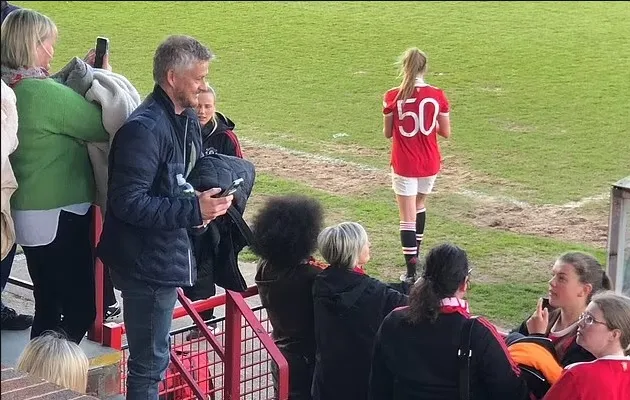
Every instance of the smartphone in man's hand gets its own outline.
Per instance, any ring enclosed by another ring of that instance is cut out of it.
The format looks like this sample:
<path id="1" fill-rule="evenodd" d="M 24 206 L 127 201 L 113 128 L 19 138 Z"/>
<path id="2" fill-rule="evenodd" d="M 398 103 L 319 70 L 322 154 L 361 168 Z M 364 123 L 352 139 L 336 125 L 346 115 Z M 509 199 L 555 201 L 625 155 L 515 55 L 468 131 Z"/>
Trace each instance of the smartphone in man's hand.
<path id="1" fill-rule="evenodd" d="M 96 42 L 95 59 L 94 64 L 94 68 L 103 68 L 103 61 L 106 54 L 108 54 L 109 48 L 109 39 L 104 37 L 98 36 Z"/>
<path id="2" fill-rule="evenodd" d="M 236 191 L 240 185 L 244 182 L 244 178 L 239 178 L 235 180 L 234 180 L 230 186 L 225 190 L 215 196 L 217 197 L 225 197 L 231 195 L 236 192 Z"/>

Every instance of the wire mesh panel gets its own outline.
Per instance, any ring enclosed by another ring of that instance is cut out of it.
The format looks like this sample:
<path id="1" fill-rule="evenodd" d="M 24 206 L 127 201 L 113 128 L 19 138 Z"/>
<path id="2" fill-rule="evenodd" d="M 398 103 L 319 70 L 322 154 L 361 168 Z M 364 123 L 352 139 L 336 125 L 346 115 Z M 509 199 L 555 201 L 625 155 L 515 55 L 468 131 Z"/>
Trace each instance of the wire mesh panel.
<path id="1" fill-rule="evenodd" d="M 241 322 L 243 323 L 241 353 L 241 398 L 254 400 L 275 399 L 274 381 L 272 374 L 275 364 L 271 358 L 267 350 L 261 343 L 258 337 L 252 328 L 246 324 L 244 317 Z M 265 308 L 258 308 L 253 310 L 256 316 L 267 333 L 271 332 Z"/>

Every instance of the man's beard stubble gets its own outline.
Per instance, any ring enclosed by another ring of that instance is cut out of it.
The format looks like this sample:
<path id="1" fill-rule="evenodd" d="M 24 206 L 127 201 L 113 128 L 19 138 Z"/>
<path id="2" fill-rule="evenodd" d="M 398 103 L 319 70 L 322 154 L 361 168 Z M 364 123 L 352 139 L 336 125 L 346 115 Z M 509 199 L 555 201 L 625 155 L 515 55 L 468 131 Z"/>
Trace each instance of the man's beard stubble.
<path id="1" fill-rule="evenodd" d="M 175 94 L 175 98 L 181 107 L 186 108 L 196 108 L 198 104 L 198 92 L 194 97 L 194 101 L 186 92 L 182 91 L 177 91 Z"/>

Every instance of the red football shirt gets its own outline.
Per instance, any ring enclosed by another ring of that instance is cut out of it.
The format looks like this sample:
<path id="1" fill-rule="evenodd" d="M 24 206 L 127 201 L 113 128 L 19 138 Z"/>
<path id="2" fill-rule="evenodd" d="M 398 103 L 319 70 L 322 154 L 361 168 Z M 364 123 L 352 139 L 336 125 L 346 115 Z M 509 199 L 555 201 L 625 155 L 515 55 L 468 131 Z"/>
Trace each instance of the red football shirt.
<path id="1" fill-rule="evenodd" d="M 630 399 L 630 357 L 620 357 L 610 356 L 601 358 L 591 362 L 579 363 L 568 366 L 561 377 L 551 388 L 547 393 L 543 400 L 625 400 Z"/>
<path id="2" fill-rule="evenodd" d="M 441 156 L 437 138 L 437 119 L 439 114 L 447 116 L 450 111 L 450 105 L 444 93 L 441 89 L 429 85 L 417 79 L 414 92 L 407 100 L 396 100 L 400 88 L 393 88 L 386 92 L 383 103 L 383 115 L 393 114 L 393 129 L 391 157 L 391 164 L 396 174 L 407 177 L 426 177 L 435 175 L 439 172 L 441 163 Z"/>

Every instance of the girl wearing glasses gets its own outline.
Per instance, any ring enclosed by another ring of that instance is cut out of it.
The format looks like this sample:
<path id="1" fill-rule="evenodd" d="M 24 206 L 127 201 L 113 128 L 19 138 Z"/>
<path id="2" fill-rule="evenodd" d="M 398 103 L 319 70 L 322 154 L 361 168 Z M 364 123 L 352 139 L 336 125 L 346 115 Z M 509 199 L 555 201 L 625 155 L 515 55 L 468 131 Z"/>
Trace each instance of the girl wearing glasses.
<path id="1" fill-rule="evenodd" d="M 601 290 L 610 290 L 611 282 L 599 262 L 591 255 L 579 252 L 570 252 L 559 256 L 552 269 L 552 277 L 549 282 L 548 294 L 549 298 L 549 307 L 545 307 L 541 298 L 533 315 L 519 327 L 518 332 L 524 335 L 535 335 L 548 337 L 553 343 L 557 354 L 563 367 L 576 362 L 591 361 L 595 358 L 591 353 L 576 342 L 579 318 L 586 308 L 593 295 Z"/>
<path id="2" fill-rule="evenodd" d="M 460 337 L 466 323 L 472 323 L 469 336 L 471 355 L 468 373 L 469 395 L 471 399 L 527 399 L 527 388 L 524 380 L 520 379 L 520 370 L 509 357 L 505 345 L 493 325 L 481 317 L 470 322 L 471 315 L 465 297 L 469 287 L 470 271 L 466 252 L 459 247 L 449 244 L 443 244 L 430 250 L 426 257 L 426 266 L 421 279 L 412 288 L 409 299 L 409 306 L 393 310 L 383 321 L 376 336 L 370 381 L 370 399 L 379 400 L 424 399 L 460 399 L 460 391 L 458 351 L 460 347 Z"/>
<path id="3" fill-rule="evenodd" d="M 622 400 L 630 399 L 630 298 L 610 292 L 606 292 L 594 296 L 584 313 L 580 316 L 577 334 L 577 343 L 596 357 L 596 361 L 578 363 L 568 366 L 559 381 L 551 387 L 544 399 L 549 400 L 571 399 L 584 400 L 604 399 L 609 400 Z"/>

